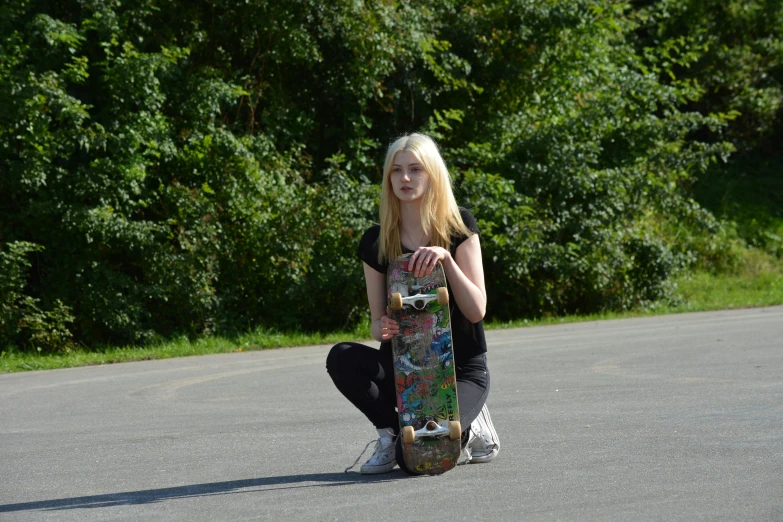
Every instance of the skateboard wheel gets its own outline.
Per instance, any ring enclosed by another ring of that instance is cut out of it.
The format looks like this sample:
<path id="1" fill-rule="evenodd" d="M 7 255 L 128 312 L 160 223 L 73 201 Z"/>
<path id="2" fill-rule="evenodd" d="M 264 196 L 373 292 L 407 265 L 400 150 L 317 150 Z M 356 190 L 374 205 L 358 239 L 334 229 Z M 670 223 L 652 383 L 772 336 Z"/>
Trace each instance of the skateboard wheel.
<path id="1" fill-rule="evenodd" d="M 442 305 L 450 303 L 449 302 L 449 298 L 448 289 L 445 287 L 439 287 L 437 290 L 438 303 Z"/>
<path id="2" fill-rule="evenodd" d="M 391 294 L 390 305 L 391 310 L 401 310 L 403 306 L 402 301 L 402 297 L 400 293 L 396 292 Z"/>
<path id="3" fill-rule="evenodd" d="M 415 438 L 415 434 L 413 426 L 404 426 L 401 431 L 402 438 L 404 443 L 409 444 L 413 442 Z"/>
<path id="4" fill-rule="evenodd" d="M 449 436 L 451 440 L 458 440 L 461 436 L 461 424 L 458 420 L 456 421 L 449 421 Z"/>

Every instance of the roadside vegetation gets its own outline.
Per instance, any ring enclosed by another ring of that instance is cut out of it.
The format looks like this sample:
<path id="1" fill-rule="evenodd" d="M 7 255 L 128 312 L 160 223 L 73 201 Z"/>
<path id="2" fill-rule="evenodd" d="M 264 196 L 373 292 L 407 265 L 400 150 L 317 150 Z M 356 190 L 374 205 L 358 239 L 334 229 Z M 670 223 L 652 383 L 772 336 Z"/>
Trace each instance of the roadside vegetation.
<path id="1" fill-rule="evenodd" d="M 424 131 L 436 137 L 453 174 L 459 202 L 476 214 L 482 233 L 491 325 L 502 325 L 779 303 L 783 225 L 783 3 L 771 0 L 523 0 L 331 2 L 327 0 L 216 2 L 25 0 L 0 5 L 0 367 L 3 371 L 304 344 L 366 336 L 367 309 L 361 267 L 354 255 L 359 236 L 376 217 L 382 155 L 388 143 L 403 132 Z"/>
<path id="2" fill-rule="evenodd" d="M 143 347 L 134 346 L 118 348 L 106 347 L 86 349 L 75 348 L 55 354 L 13 351 L 0 355 L 0 373 L 53 369 L 188 356 L 251 351 L 263 349 L 335 344 L 345 340 L 358 341 L 370 339 L 369 326 L 365 321 L 352 329 L 321 333 L 281 332 L 261 329 L 234 337 L 215 336 L 192 339 L 182 338 Z M 488 329 L 527 327 L 577 322 L 728 309 L 783 305 L 783 264 L 766 256 L 749 255 L 741 268 L 736 272 L 715 274 L 700 272 L 678 279 L 672 301 L 668 304 L 658 303 L 648 308 L 622 312 L 605 312 L 588 315 L 551 316 L 510 321 L 492 321 L 486 324 Z"/>

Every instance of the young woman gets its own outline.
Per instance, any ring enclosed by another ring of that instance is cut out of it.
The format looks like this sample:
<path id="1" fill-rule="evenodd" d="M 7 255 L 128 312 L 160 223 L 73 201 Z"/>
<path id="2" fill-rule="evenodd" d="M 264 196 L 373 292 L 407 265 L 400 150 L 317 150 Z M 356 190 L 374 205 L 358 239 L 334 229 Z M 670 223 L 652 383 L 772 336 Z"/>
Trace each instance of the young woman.
<path id="1" fill-rule="evenodd" d="M 401 454 L 391 344 L 391 339 L 400 332 L 398 324 L 388 316 L 386 272 L 390 261 L 405 253 L 412 253 L 409 265 L 417 276 L 428 275 L 439 261 L 443 266 L 449 284 L 451 323 L 461 426 L 466 427 L 462 439 L 464 459 L 474 463 L 493 460 L 499 451 L 499 442 L 486 405 L 490 382 L 486 359 L 486 343 L 482 324 L 487 302 L 478 229 L 475 218 L 468 211 L 457 206 L 453 193 L 449 173 L 434 141 L 426 135 L 412 134 L 400 138 L 389 147 L 384 166 L 380 210 L 380 225 L 371 226 L 361 238 L 358 254 L 363 263 L 372 323 L 372 336 L 381 343 L 379 350 L 356 343 L 341 343 L 333 347 L 327 358 L 327 370 L 339 391 L 373 423 L 379 435 L 374 454 L 361 466 L 361 474 L 384 473 L 392 470 L 397 463 L 406 471 Z"/>

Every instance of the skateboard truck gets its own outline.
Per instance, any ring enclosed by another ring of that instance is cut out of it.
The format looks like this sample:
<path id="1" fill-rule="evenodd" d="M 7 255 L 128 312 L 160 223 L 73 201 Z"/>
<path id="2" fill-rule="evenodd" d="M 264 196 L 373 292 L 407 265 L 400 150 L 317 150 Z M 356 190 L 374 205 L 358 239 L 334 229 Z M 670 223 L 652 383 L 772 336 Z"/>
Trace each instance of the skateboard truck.
<path id="1" fill-rule="evenodd" d="M 403 442 L 410 444 L 417 438 L 434 437 L 449 436 L 450 440 L 455 440 L 461 437 L 461 425 L 459 421 L 447 421 L 447 423 L 439 424 L 433 420 L 429 420 L 423 427 L 418 430 L 414 430 L 413 426 L 404 426 L 401 431 Z"/>
<path id="2" fill-rule="evenodd" d="M 390 308 L 393 310 L 401 310 L 405 306 L 413 307 L 417 310 L 424 310 L 429 303 L 436 300 L 440 305 L 448 304 L 449 300 L 448 290 L 444 287 L 438 287 L 436 294 L 418 294 L 411 296 L 407 296 L 403 297 L 399 292 L 392 293 L 390 299 Z"/>

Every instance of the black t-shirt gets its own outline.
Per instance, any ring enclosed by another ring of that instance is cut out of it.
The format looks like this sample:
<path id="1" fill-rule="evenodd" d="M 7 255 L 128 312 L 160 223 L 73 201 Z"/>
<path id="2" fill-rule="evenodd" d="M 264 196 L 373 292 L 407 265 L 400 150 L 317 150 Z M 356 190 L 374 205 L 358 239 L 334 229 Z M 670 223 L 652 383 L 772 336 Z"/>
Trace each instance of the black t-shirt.
<path id="1" fill-rule="evenodd" d="M 483 326 L 483 320 L 473 324 L 465 317 L 452 298 L 450 305 L 451 324 L 455 361 L 455 365 L 459 367 L 470 358 L 487 352 Z M 360 241 L 358 249 L 358 257 L 375 270 L 383 274 L 387 273 L 388 263 L 378 264 L 378 241 L 380 233 L 380 225 L 372 225 L 364 234 Z M 467 209 L 460 209 L 460 214 L 464 223 L 471 232 L 479 233 L 477 222 L 472 214 Z M 450 251 L 452 257 L 456 257 L 456 248 L 470 237 L 468 236 L 452 236 Z M 402 245 L 403 253 L 411 253 L 413 252 Z M 448 294 L 453 295 L 450 288 Z M 382 344 L 390 344 L 389 340 Z"/>

